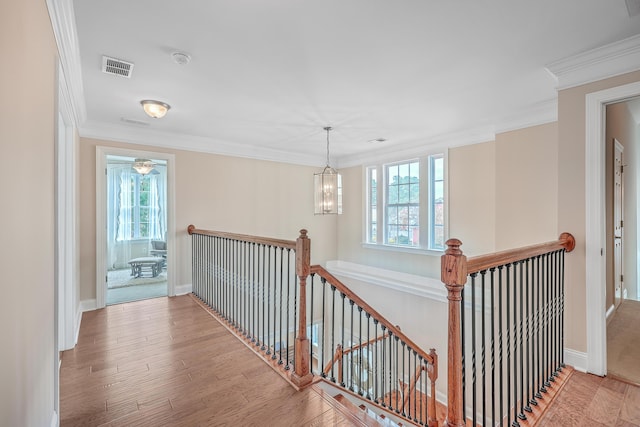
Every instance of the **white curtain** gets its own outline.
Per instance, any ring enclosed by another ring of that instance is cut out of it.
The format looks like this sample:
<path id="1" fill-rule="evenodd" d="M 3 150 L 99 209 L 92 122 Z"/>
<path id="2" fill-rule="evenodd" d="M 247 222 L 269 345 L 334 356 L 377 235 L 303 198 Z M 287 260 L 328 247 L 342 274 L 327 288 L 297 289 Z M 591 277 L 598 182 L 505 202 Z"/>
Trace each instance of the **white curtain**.
<path id="1" fill-rule="evenodd" d="M 155 169 L 160 173 L 151 175 L 150 184 L 150 195 L 149 230 L 149 236 L 151 240 L 165 240 L 167 215 L 166 217 L 166 183 L 167 179 L 166 172 L 166 166 L 162 165 L 157 165 Z"/>
<path id="2" fill-rule="evenodd" d="M 130 245 L 127 243 L 131 235 L 131 166 L 119 164 L 107 164 L 107 265 L 108 269 L 120 268 L 127 265 L 126 263 L 130 258 Z"/>

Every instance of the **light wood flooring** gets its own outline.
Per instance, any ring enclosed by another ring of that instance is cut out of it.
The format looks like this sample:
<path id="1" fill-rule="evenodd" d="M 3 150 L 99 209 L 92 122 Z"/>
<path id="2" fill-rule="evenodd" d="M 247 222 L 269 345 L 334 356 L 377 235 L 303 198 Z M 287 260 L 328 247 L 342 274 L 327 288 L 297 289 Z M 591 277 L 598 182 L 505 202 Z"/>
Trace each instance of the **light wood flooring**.
<path id="1" fill-rule="evenodd" d="M 569 379 L 550 406 L 548 410 L 537 425 L 541 427 L 569 426 L 582 427 L 640 427 L 640 388 L 608 377 L 600 377 L 575 371 Z"/>
<path id="2" fill-rule="evenodd" d="M 62 353 L 60 396 L 61 426 L 304 426 L 324 426 L 375 425 L 371 419 L 364 421 L 337 403 L 316 385 L 299 392 L 227 330 L 189 296 L 159 298 L 112 306 L 83 314 L 78 344 L 74 349 Z M 640 388 L 609 378 L 602 378 L 574 371 L 544 414 L 539 426 L 589 426 L 640 427 Z"/>
<path id="3" fill-rule="evenodd" d="M 614 314 L 607 326 L 607 368 L 608 374 L 624 379 L 636 384 L 640 384 L 640 301 L 630 300 L 624 300 Z"/>
<path id="4" fill-rule="evenodd" d="M 299 393 L 188 296 L 171 298 L 159 298 L 112 306 L 83 314 L 78 346 L 62 354 L 60 397 L 61 426 L 224 426 L 362 425 L 334 405 L 316 386 Z"/>

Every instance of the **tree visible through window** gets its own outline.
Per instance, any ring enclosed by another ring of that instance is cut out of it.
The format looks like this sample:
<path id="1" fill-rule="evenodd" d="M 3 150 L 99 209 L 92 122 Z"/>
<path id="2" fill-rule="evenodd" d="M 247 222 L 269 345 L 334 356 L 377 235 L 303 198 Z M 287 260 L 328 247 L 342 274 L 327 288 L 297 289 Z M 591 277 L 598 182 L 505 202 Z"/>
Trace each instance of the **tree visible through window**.
<path id="1" fill-rule="evenodd" d="M 440 250 L 444 248 L 445 230 L 445 167 L 443 154 L 436 154 L 424 158 L 383 165 L 368 166 L 366 175 L 367 181 L 366 243 Z M 380 178 L 384 178 L 384 186 L 379 184 Z M 384 224 L 381 230 L 378 224 Z"/>
<path id="2" fill-rule="evenodd" d="M 419 162 L 412 162 L 386 166 L 387 176 L 387 182 L 386 191 L 387 195 L 386 212 L 386 243 L 410 246 L 419 246 L 420 206 L 419 200 L 420 192 L 420 173 Z"/>

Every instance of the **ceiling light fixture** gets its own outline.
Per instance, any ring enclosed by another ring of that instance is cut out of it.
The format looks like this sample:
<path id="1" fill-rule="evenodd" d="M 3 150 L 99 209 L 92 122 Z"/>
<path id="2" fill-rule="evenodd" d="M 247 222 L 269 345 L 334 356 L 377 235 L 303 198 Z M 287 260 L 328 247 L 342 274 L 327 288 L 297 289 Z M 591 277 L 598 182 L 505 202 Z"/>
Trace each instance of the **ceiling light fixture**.
<path id="1" fill-rule="evenodd" d="M 163 102 L 154 100 L 142 100 L 140 102 L 146 114 L 153 118 L 160 118 L 164 117 L 167 112 L 171 107 L 167 104 Z"/>
<path id="2" fill-rule="evenodd" d="M 132 167 L 138 173 L 142 175 L 147 175 L 153 171 L 156 164 L 152 161 L 148 159 L 136 158 Z"/>
<path id="3" fill-rule="evenodd" d="M 320 173 L 314 174 L 314 194 L 315 214 L 342 214 L 342 182 L 341 175 L 334 169 L 330 166 L 329 155 L 329 133 L 333 128 L 328 126 L 323 128 L 327 134 L 327 162 L 324 170 Z"/>

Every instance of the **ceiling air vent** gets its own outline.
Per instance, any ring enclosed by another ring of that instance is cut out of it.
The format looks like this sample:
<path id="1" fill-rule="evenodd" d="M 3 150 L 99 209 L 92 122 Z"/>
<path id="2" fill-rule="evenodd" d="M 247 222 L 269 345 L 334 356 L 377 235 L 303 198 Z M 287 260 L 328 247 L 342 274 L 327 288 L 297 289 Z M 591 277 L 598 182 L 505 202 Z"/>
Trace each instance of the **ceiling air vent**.
<path id="1" fill-rule="evenodd" d="M 135 64 L 131 63 L 111 57 L 103 56 L 102 59 L 102 71 L 108 74 L 112 74 L 128 78 L 130 78 L 134 65 Z"/>

